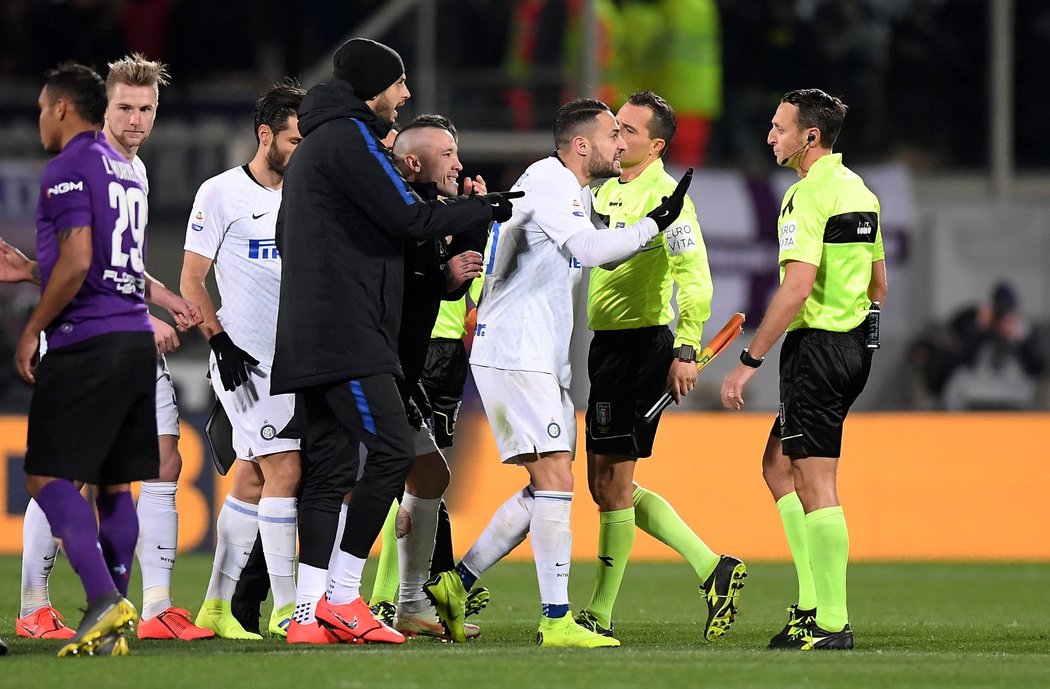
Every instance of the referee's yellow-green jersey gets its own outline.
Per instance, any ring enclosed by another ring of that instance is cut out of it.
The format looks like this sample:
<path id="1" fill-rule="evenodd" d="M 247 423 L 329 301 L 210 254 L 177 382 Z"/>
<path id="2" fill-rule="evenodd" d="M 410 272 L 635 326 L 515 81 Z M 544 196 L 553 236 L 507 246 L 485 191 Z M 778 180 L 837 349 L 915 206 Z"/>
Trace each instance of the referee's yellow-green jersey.
<path id="1" fill-rule="evenodd" d="M 803 178 L 785 192 L 780 214 L 778 231 L 781 281 L 787 262 L 798 260 L 818 267 L 811 294 L 788 329 L 811 328 L 839 332 L 849 331 L 865 320 L 870 304 L 867 295 L 873 263 L 885 257 L 880 226 L 880 208 L 878 200 L 858 175 L 843 165 L 841 154 L 829 154 L 818 159 Z"/>
<path id="2" fill-rule="evenodd" d="M 671 226 L 657 236 L 644 249 L 613 269 L 593 268 L 590 274 L 587 310 L 589 328 L 596 331 L 629 329 L 670 324 L 675 317 L 671 302 L 673 286 L 677 285 L 677 301 L 679 314 L 674 345 L 690 344 L 699 352 L 703 327 L 711 313 L 710 305 L 713 291 L 706 249 L 694 206 L 687 195 L 681 214 Z M 625 183 L 611 178 L 596 191 L 594 208 L 597 213 L 608 217 L 610 231 L 630 225 L 642 218 L 673 192 L 677 182 L 665 172 L 662 160 L 652 162 L 637 178 Z"/>
<path id="3" fill-rule="evenodd" d="M 431 335 L 431 339 L 439 338 L 448 339 L 461 339 L 466 333 L 465 327 L 466 309 L 466 295 L 455 301 L 442 301 L 439 310 Z"/>

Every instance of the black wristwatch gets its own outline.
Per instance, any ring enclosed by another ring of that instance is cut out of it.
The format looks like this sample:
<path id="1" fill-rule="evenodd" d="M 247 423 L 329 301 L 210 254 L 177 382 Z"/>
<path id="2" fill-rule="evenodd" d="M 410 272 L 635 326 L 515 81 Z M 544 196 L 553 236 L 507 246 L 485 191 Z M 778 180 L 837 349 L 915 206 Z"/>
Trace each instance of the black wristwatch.
<path id="1" fill-rule="evenodd" d="M 741 352 L 740 357 L 740 362 L 746 366 L 756 369 L 760 367 L 765 357 L 756 359 L 749 354 L 748 348 L 744 348 Z"/>
<path id="2" fill-rule="evenodd" d="M 694 346 L 687 344 L 683 344 L 673 349 L 673 357 L 685 363 L 696 363 L 696 352 Z"/>

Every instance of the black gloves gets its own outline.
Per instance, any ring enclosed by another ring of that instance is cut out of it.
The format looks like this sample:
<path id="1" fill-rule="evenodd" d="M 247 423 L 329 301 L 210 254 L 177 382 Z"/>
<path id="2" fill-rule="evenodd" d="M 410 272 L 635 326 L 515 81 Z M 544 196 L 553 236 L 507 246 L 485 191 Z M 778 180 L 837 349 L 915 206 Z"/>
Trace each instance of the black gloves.
<path id="1" fill-rule="evenodd" d="M 487 194 L 479 197 L 489 202 L 492 208 L 492 219 L 497 222 L 505 222 L 511 218 L 513 211 L 513 205 L 509 199 L 520 198 L 525 195 L 525 191 L 508 191 L 506 192 L 496 192 Z"/>
<path id="2" fill-rule="evenodd" d="M 661 204 L 646 215 L 654 220 L 661 232 L 672 224 L 682 211 L 685 196 L 692 179 L 693 169 L 689 168 L 685 173 L 670 197 L 664 197 Z"/>
<path id="3" fill-rule="evenodd" d="M 258 365 L 259 361 L 237 346 L 233 342 L 227 333 L 223 331 L 216 334 L 207 341 L 215 354 L 222 384 L 224 389 L 232 392 L 240 385 L 248 381 L 248 367 Z"/>

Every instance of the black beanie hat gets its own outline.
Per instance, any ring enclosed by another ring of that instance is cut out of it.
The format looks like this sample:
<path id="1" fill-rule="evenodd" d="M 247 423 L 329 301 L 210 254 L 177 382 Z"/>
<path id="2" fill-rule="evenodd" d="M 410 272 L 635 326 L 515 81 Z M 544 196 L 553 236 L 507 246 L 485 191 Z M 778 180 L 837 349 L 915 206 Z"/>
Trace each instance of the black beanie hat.
<path id="1" fill-rule="evenodd" d="M 393 84 L 405 73 L 403 61 L 396 51 L 385 45 L 366 38 L 352 38 L 338 48 L 333 57 L 333 73 L 336 78 L 346 81 L 352 85 L 356 96 L 364 101 L 373 98 Z"/>

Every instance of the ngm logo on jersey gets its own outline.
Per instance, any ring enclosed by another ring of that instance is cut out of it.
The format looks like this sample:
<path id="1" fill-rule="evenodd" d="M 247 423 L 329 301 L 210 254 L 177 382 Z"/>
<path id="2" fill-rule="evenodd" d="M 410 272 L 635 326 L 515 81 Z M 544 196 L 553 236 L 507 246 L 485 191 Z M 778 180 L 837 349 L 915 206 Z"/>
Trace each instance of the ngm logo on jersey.
<path id="1" fill-rule="evenodd" d="M 84 191 L 84 185 L 83 181 L 71 182 L 73 181 L 65 181 L 48 188 L 47 193 L 48 198 L 74 191 Z"/>
<path id="2" fill-rule="evenodd" d="M 267 259 L 279 259 L 280 255 L 277 248 L 275 239 L 249 239 L 249 245 L 248 258 L 264 260 Z"/>

